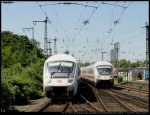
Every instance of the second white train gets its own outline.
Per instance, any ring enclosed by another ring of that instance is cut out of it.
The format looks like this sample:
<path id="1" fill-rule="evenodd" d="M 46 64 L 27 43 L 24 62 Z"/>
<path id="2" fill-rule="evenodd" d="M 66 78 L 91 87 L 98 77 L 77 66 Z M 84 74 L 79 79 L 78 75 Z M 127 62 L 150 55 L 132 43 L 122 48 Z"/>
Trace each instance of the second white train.
<path id="1" fill-rule="evenodd" d="M 98 85 L 105 81 L 109 83 L 110 86 L 111 84 L 111 87 L 114 83 L 114 76 L 113 69 L 114 69 L 112 64 L 108 62 L 102 61 L 97 61 L 99 62 L 95 62 L 95 63 L 85 67 L 81 67 L 81 79 L 87 80 L 91 82 L 96 86 L 100 86 Z"/>

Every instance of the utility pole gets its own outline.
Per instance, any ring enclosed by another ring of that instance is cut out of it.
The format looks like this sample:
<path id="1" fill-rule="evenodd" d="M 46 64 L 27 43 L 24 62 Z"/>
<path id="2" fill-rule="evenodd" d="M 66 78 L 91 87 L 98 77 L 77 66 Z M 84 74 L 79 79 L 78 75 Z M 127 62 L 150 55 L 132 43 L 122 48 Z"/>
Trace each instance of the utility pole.
<path id="1" fill-rule="evenodd" d="M 102 62 L 103 60 L 103 53 L 107 53 L 106 52 L 102 52 Z"/>
<path id="2" fill-rule="evenodd" d="M 146 22 L 146 60 L 149 65 L 149 26 Z"/>
<path id="3" fill-rule="evenodd" d="M 54 40 L 54 55 L 57 54 L 57 47 L 56 42 L 57 40 L 56 35 L 54 39 L 50 39 L 50 40 Z"/>
<path id="4" fill-rule="evenodd" d="M 46 18 L 44 21 L 33 21 L 33 23 L 35 26 L 37 22 L 44 22 L 45 23 L 44 32 L 44 54 L 48 56 L 48 52 L 47 39 L 47 23 L 50 23 L 50 19 L 49 21 L 47 15 Z"/>
<path id="5" fill-rule="evenodd" d="M 34 40 L 34 27 L 30 27 L 30 28 L 22 28 L 24 33 L 25 30 L 30 31 L 30 29 L 32 29 L 32 37 Z"/>
<path id="6" fill-rule="evenodd" d="M 57 39 L 55 35 L 54 44 L 54 54 L 57 54 L 57 50 L 56 41 Z"/>
<path id="7" fill-rule="evenodd" d="M 51 43 L 49 38 L 48 44 L 49 42 L 49 56 L 52 56 L 52 50 L 50 46 L 50 42 L 51 44 L 52 42 Z"/>
<path id="8" fill-rule="evenodd" d="M 148 26 L 147 22 L 145 22 L 145 26 L 141 28 L 146 28 L 146 62 L 148 65 L 149 68 L 149 24 Z"/>
<path id="9" fill-rule="evenodd" d="M 115 48 L 116 60 L 117 73 L 117 77 L 118 76 L 119 64 L 118 60 L 119 54 L 119 49 L 120 47 L 119 42 L 116 42 L 115 44 Z"/>

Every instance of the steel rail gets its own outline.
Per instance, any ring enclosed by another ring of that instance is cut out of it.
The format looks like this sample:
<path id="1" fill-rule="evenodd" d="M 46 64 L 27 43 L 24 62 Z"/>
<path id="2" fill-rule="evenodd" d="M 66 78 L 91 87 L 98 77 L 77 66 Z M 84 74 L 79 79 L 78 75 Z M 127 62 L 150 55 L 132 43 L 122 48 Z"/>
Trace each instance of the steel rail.
<path id="1" fill-rule="evenodd" d="M 85 96 L 84 98 L 81 94 L 81 96 L 86 102 L 87 103 L 95 110 L 98 112 L 102 112 L 102 111 L 90 102 L 86 99 L 85 100 Z"/>
<path id="2" fill-rule="evenodd" d="M 68 101 L 63 108 L 61 112 L 65 112 L 67 108 L 69 105 Z"/>
<path id="3" fill-rule="evenodd" d="M 141 108 L 145 108 L 148 109 L 149 107 L 149 105 L 145 103 L 135 100 L 122 96 L 118 94 L 114 94 L 115 96 L 128 100 L 130 100 L 131 103 L 131 100 L 134 104 L 135 105 L 139 104 L 137 105 L 141 107 Z"/>
<path id="4" fill-rule="evenodd" d="M 46 107 L 50 105 L 52 103 L 49 101 L 45 103 L 43 104 L 45 105 L 43 105 L 39 108 L 33 111 L 34 112 L 39 112 L 43 111 Z"/>
<path id="5" fill-rule="evenodd" d="M 91 88 L 92 89 L 94 94 L 103 107 L 104 110 L 108 112 L 110 112 L 108 108 L 106 106 L 98 95 L 98 92 L 91 86 L 93 85 L 88 84 Z"/>
<path id="6" fill-rule="evenodd" d="M 132 112 L 136 112 L 134 110 L 127 106 L 120 100 L 113 94 L 108 92 L 109 91 L 102 91 L 108 93 L 109 95 L 113 97 L 116 101 L 128 111 Z"/>
<path id="7" fill-rule="evenodd" d="M 78 112 L 77 111 L 74 107 L 70 101 L 69 104 L 69 105 L 74 112 Z"/>

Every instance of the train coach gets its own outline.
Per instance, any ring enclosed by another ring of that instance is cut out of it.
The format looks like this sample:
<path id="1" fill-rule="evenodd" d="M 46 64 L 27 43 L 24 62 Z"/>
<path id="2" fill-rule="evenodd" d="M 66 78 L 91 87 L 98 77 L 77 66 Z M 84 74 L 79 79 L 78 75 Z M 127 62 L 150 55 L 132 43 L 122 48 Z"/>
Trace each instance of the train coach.
<path id="1" fill-rule="evenodd" d="M 57 54 L 50 57 L 45 61 L 43 71 L 43 87 L 44 93 L 45 93 L 47 97 L 54 97 L 59 96 L 59 97 L 63 96 L 67 97 L 74 96 L 77 94 L 78 87 L 80 82 L 80 67 L 75 58 L 67 54 Z"/>
<path id="2" fill-rule="evenodd" d="M 114 74 L 113 65 L 111 63 L 102 61 L 97 61 L 99 62 L 95 62 L 95 63 L 90 65 L 86 67 L 81 67 L 81 79 L 89 81 L 95 85 L 96 87 L 100 85 L 100 84 L 104 82 L 108 82 L 108 83 L 111 87 L 114 83 Z"/>

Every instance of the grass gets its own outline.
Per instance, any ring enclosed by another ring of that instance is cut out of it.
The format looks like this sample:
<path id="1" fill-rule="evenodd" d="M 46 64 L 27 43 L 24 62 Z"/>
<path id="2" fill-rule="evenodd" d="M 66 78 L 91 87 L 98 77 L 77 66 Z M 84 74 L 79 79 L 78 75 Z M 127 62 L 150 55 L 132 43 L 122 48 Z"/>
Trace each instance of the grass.
<path id="1" fill-rule="evenodd" d="M 124 81 L 123 81 L 119 83 L 117 79 L 118 78 L 114 78 L 114 84 L 115 86 L 125 84 L 128 82 Z"/>
<path id="2" fill-rule="evenodd" d="M 30 107 L 34 107 L 30 105 L 26 105 L 16 106 L 17 105 L 14 106 L 15 110 L 16 110 L 20 112 L 23 112 L 28 110 L 32 108 Z"/>
<path id="3" fill-rule="evenodd" d="M 119 85 L 118 80 L 117 82 L 117 78 L 114 79 L 114 84 L 115 86 Z"/>

